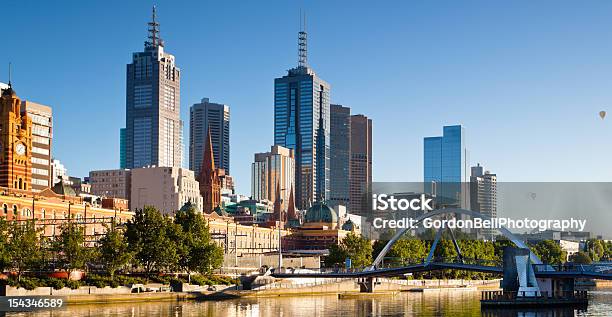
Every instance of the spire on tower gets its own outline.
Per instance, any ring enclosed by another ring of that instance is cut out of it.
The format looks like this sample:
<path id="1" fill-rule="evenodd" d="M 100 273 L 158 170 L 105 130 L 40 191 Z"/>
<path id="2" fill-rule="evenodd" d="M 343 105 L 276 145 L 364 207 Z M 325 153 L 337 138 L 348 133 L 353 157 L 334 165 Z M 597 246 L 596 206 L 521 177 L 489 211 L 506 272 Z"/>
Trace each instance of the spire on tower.
<path id="1" fill-rule="evenodd" d="M 298 34 L 298 67 L 307 67 L 307 44 L 306 21 L 306 17 L 305 12 L 302 18 L 302 14 L 300 11 L 301 26 L 301 30 Z"/>
<path id="2" fill-rule="evenodd" d="M 146 47 L 155 48 L 160 46 L 164 46 L 164 42 L 163 41 L 160 37 L 159 25 L 161 25 L 157 22 L 156 15 L 156 6 L 154 5 L 152 9 L 152 17 L 151 22 L 148 23 L 149 28 L 148 29 L 149 34 L 148 37 L 149 41 L 145 42 Z"/>
<path id="3" fill-rule="evenodd" d="M 12 88 L 12 77 L 11 79 L 12 73 L 12 64 L 13 63 L 9 62 L 8 75 L 8 84 L 9 88 Z"/>

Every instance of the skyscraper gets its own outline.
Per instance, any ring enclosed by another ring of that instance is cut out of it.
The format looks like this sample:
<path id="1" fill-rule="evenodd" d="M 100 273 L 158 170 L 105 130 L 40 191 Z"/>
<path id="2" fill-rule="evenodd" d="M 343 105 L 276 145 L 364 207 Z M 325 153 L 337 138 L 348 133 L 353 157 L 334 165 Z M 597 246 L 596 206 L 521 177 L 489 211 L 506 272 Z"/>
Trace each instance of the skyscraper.
<path id="1" fill-rule="evenodd" d="M 207 133 L 210 129 L 214 160 L 216 167 L 224 169 L 226 174 L 229 174 L 230 162 L 230 111 L 228 105 L 215 103 L 211 103 L 208 98 L 203 98 L 200 103 L 193 105 L 190 109 L 190 133 L 189 156 L 189 168 L 195 172 L 195 175 L 199 175 L 203 157 L 204 147 L 206 143 Z"/>
<path id="2" fill-rule="evenodd" d="M 145 42 L 144 51 L 133 53 L 133 62 L 127 65 L 126 109 L 125 152 L 125 168 L 135 168 L 152 165 L 182 167 L 182 130 L 183 124 L 180 118 L 180 70 L 176 65 L 174 56 L 164 52 L 164 43 L 159 36 L 159 24 L 156 20 L 156 11 L 154 6 L 152 20 L 149 24 L 149 40 Z"/>
<path id="3" fill-rule="evenodd" d="M 497 181 L 496 174 L 493 174 L 488 171 L 483 171 L 484 168 L 479 164 L 476 166 L 471 167 L 470 186 L 470 210 L 477 211 L 490 217 L 497 217 Z M 494 232 L 490 230 L 483 230 L 482 232 L 486 237 L 491 238 Z"/>
<path id="4" fill-rule="evenodd" d="M 274 144 L 295 150 L 296 168 L 296 178 L 295 198 L 297 207 L 301 209 L 307 209 L 313 201 L 327 201 L 330 195 L 330 85 L 319 77 L 315 73 L 307 64 L 307 55 L 306 51 L 307 35 L 305 31 L 300 31 L 298 41 L 299 62 L 297 67 L 290 69 L 287 75 L 275 79 L 274 98 L 274 111 L 275 115 L 274 134 Z"/>
<path id="5" fill-rule="evenodd" d="M 32 119 L 32 180 L 31 189 L 34 191 L 40 191 L 44 189 L 52 187 L 51 180 L 51 151 L 52 141 L 53 119 L 51 107 L 24 100 L 21 106 L 21 112 Z"/>
<path id="6" fill-rule="evenodd" d="M 437 195 L 437 204 L 467 208 L 469 205 L 469 194 L 466 187 L 467 181 L 467 166 L 468 162 L 467 151 L 465 144 L 465 130 L 461 125 L 443 126 L 443 136 L 435 137 L 428 137 L 424 138 L 424 180 L 425 192 Z"/>
<path id="7" fill-rule="evenodd" d="M 339 105 L 331 104 L 330 123 L 330 178 L 330 196 L 329 203 L 333 206 L 343 205 L 349 207 L 349 180 L 350 158 L 351 128 L 351 123 L 350 108 Z"/>
<path id="8" fill-rule="evenodd" d="M 252 199 L 259 200 L 267 200 L 273 202 L 280 202 L 283 211 L 287 211 L 291 191 L 295 186 L 294 182 L 295 178 L 295 170 L 294 151 L 290 149 L 276 145 L 271 147 L 271 151 L 263 153 L 256 153 L 252 165 L 252 172 L 251 193 Z"/>
<path id="9" fill-rule="evenodd" d="M 126 148 L 125 150 L 126 144 L 126 128 L 121 128 L 120 131 L 120 167 L 121 169 L 125 169 L 127 164 L 126 159 Z"/>
<path id="10" fill-rule="evenodd" d="M 349 213 L 365 215 L 370 209 L 370 198 L 367 194 L 371 192 L 372 180 L 372 120 L 362 114 L 350 116 L 350 127 L 351 139 L 350 151 L 349 188 L 350 198 Z"/>

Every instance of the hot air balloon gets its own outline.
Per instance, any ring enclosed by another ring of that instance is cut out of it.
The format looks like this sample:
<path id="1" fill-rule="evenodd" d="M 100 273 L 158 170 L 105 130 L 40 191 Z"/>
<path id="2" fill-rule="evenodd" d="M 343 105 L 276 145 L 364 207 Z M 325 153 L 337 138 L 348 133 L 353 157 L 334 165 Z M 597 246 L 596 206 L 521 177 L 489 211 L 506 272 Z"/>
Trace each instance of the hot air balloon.
<path id="1" fill-rule="evenodd" d="M 601 111 L 600 110 L 599 115 L 602 120 L 604 119 L 606 115 L 606 111 Z"/>

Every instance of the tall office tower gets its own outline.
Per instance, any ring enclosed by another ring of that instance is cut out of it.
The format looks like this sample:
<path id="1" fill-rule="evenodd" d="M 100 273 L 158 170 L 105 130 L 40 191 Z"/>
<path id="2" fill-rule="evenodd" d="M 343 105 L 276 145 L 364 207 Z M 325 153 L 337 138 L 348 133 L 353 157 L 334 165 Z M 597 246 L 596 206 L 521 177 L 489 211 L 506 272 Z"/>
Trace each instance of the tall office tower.
<path id="1" fill-rule="evenodd" d="M 143 52 L 134 53 L 132 63 L 127 65 L 125 153 L 125 168 L 135 168 L 152 165 L 182 167 L 182 130 L 183 124 L 180 118 L 180 70 L 176 65 L 174 56 L 164 52 L 164 43 L 159 36 L 159 24 L 156 20 L 156 12 L 154 6 L 152 20 L 149 24 L 149 41 L 145 41 L 145 47 Z"/>
<path id="2" fill-rule="evenodd" d="M 267 200 L 273 202 L 277 202 L 277 194 L 280 195 L 281 209 L 286 212 L 290 196 L 290 192 L 295 186 L 295 171 L 294 150 L 275 145 L 271 147 L 271 151 L 263 153 L 256 153 L 254 159 L 254 163 L 252 163 L 251 192 L 252 199 L 259 200 Z M 277 188 L 279 192 L 276 192 Z"/>
<path id="3" fill-rule="evenodd" d="M 230 160 L 230 111 L 228 105 L 215 103 L 211 103 L 208 98 L 203 98 L 200 103 L 193 105 L 190 109 L 190 134 L 189 157 L 189 168 L 195 172 L 195 175 L 199 175 L 204 151 L 204 146 L 206 143 L 207 133 L 210 128 L 214 159 L 216 167 L 224 169 L 226 174 L 229 174 Z"/>
<path id="4" fill-rule="evenodd" d="M 31 155 L 32 167 L 32 178 L 31 189 L 34 191 L 40 191 L 44 189 L 52 187 L 51 180 L 51 154 L 53 122 L 52 111 L 50 107 L 32 102 L 27 100 L 22 102 L 21 107 L 21 112 L 32 119 L 32 151 Z"/>
<path id="5" fill-rule="evenodd" d="M 497 181 L 496 174 L 493 174 L 488 171 L 483 171 L 483 167 L 479 164 L 476 166 L 471 167 L 470 188 L 470 200 L 471 210 L 479 212 L 493 218 L 497 216 Z M 482 230 L 483 234 L 488 238 L 492 238 L 494 231 L 488 230 Z"/>
<path id="6" fill-rule="evenodd" d="M 120 167 L 121 169 L 125 169 L 126 164 L 127 166 L 126 157 L 126 148 L 125 150 L 126 144 L 126 128 L 121 128 L 120 131 Z"/>
<path id="7" fill-rule="evenodd" d="M 465 143 L 465 130 L 461 125 L 443 126 L 443 136 L 435 137 L 428 137 L 424 138 L 424 184 L 426 193 L 434 194 L 437 196 L 436 201 L 438 206 L 450 206 L 464 208 L 470 207 L 468 189 L 466 185 L 468 183 L 467 174 L 468 155 Z"/>
<path id="8" fill-rule="evenodd" d="M 319 77 L 315 73 L 307 64 L 307 35 L 305 31 L 299 31 L 298 46 L 299 59 L 298 66 L 289 70 L 287 75 L 275 79 L 274 103 L 275 122 L 274 127 L 274 144 L 295 150 L 296 170 L 295 180 L 296 184 L 295 193 L 296 206 L 300 209 L 306 209 L 315 201 L 327 201 L 330 197 L 330 85 Z"/>
<path id="9" fill-rule="evenodd" d="M 350 198 L 349 191 L 350 150 L 351 138 L 351 123 L 350 108 L 339 105 L 331 104 L 330 123 L 330 188 L 330 197 L 329 201 L 330 205 L 335 206 L 342 205 L 348 207 Z"/>
<path id="10" fill-rule="evenodd" d="M 350 116 L 351 125 L 350 166 L 349 172 L 350 192 L 350 196 L 349 213 L 365 215 L 370 211 L 371 195 L 367 195 L 371 193 L 372 179 L 372 120 L 362 114 Z"/>
<path id="11" fill-rule="evenodd" d="M 21 109 L 21 99 L 15 94 L 10 81 L 7 87 L 1 91 L 0 100 L 0 187 L 11 189 L 24 190 L 31 190 L 32 166 L 31 160 L 32 146 L 32 119 L 26 114 L 22 114 Z"/>

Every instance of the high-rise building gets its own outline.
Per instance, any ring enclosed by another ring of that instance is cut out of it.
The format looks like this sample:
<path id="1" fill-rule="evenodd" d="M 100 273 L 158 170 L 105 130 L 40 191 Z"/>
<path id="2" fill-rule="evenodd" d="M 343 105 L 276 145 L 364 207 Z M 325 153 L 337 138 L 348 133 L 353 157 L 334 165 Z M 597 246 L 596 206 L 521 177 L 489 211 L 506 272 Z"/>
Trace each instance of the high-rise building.
<path id="1" fill-rule="evenodd" d="M 10 189 L 27 190 L 31 190 L 32 166 L 31 157 L 32 149 L 32 120 L 26 113 L 22 114 L 21 109 L 21 100 L 16 94 L 9 80 L 9 83 L 6 89 L 2 89 L 0 97 L 0 187 L 4 187 Z"/>
<path id="2" fill-rule="evenodd" d="M 350 194 L 349 213 L 364 215 L 372 208 L 369 208 L 371 199 L 368 194 L 371 192 L 372 180 L 372 120 L 362 114 L 350 116 L 351 125 L 350 130 L 351 134 L 349 179 L 350 185 L 349 190 Z"/>
<path id="3" fill-rule="evenodd" d="M 67 168 L 57 159 L 52 159 L 51 162 L 51 179 L 52 185 L 54 185 L 60 182 L 68 182 L 68 175 Z"/>
<path id="4" fill-rule="evenodd" d="M 493 174 L 488 171 L 483 172 L 484 168 L 479 164 L 476 166 L 471 167 L 470 186 L 470 200 L 471 210 L 479 212 L 493 218 L 497 217 L 497 181 L 496 174 Z M 490 238 L 494 232 L 490 230 L 483 230 L 483 234 Z"/>
<path id="5" fill-rule="evenodd" d="M 208 98 L 203 98 L 200 103 L 193 105 L 190 109 L 190 134 L 189 157 L 189 168 L 199 175 L 208 131 L 210 130 L 215 165 L 219 168 L 225 169 L 225 173 L 229 175 L 230 161 L 230 113 L 229 106 L 227 105 L 210 102 Z"/>
<path id="6" fill-rule="evenodd" d="M 341 205 L 348 207 L 350 198 L 350 184 L 349 180 L 350 160 L 351 130 L 351 121 L 350 108 L 339 105 L 331 104 L 330 123 L 330 179 L 330 195 L 329 204 L 334 207 Z"/>
<path id="7" fill-rule="evenodd" d="M 202 211 L 202 198 L 199 192 L 199 182 L 195 179 L 193 171 L 184 168 L 176 167 L 152 167 L 148 168 L 139 168 L 131 170 L 131 195 L 130 208 L 135 209 L 140 209 L 146 206 L 152 206 L 156 208 L 164 214 L 171 215 L 182 207 L 187 203 L 191 203 L 198 211 Z"/>
<path id="8" fill-rule="evenodd" d="M 31 189 L 34 191 L 40 191 L 53 186 L 51 183 L 51 157 L 53 122 L 52 110 L 50 107 L 32 102 L 27 100 L 22 102 L 21 108 L 21 112 L 31 118 L 32 122 L 32 151 L 31 155 L 32 167 L 32 180 Z"/>
<path id="9" fill-rule="evenodd" d="M 146 166 L 168 166 L 181 167 L 183 158 L 182 130 L 183 124 L 180 118 L 180 70 L 176 65 L 174 56 L 164 51 L 164 43 L 159 36 L 159 24 L 156 20 L 156 12 L 154 6 L 152 20 L 149 24 L 149 40 L 145 42 L 144 51 L 133 53 L 133 62 L 127 65 L 126 108 L 125 153 L 125 168 L 136 168 Z"/>
<path id="10" fill-rule="evenodd" d="M 131 170 L 125 169 L 114 169 L 112 170 L 95 170 L 89 172 L 89 182 L 91 185 L 91 193 L 98 196 L 110 198 L 118 198 L 130 200 L 131 184 Z"/>
<path id="11" fill-rule="evenodd" d="M 197 179 L 199 182 L 199 191 L 203 199 L 202 208 L 203 212 L 208 214 L 212 212 L 221 205 L 221 177 L 223 177 L 226 172 L 222 169 L 216 168 L 213 153 L 211 137 L 211 134 L 209 130 L 206 140 L 201 168 Z"/>
<path id="12" fill-rule="evenodd" d="M 441 206 L 452 206 L 466 208 L 470 207 L 469 200 L 469 194 L 466 185 L 468 181 L 467 177 L 468 155 L 465 143 L 465 130 L 463 126 L 459 125 L 443 126 L 443 136 L 424 138 L 424 189 L 426 193 L 437 195 L 436 203 Z"/>
<path id="13" fill-rule="evenodd" d="M 120 131 L 120 167 L 121 169 L 125 169 L 127 164 L 126 159 L 126 128 L 121 128 Z"/>
<path id="14" fill-rule="evenodd" d="M 252 163 L 251 192 L 252 199 L 260 201 L 265 200 L 272 202 L 279 202 L 283 211 L 287 211 L 287 208 L 291 194 L 291 190 L 295 187 L 295 169 L 294 150 L 276 145 L 271 147 L 271 152 L 256 153 L 254 157 L 254 163 Z M 276 196 L 280 194 L 280 200 Z"/>
<path id="15" fill-rule="evenodd" d="M 315 74 L 314 70 L 307 65 L 306 43 L 307 36 L 305 31 L 300 31 L 298 42 L 299 61 L 298 66 L 289 70 L 287 75 L 275 79 L 274 86 L 274 144 L 295 150 L 296 172 L 295 180 L 296 184 L 295 193 L 296 206 L 300 209 L 306 209 L 315 201 L 327 201 L 330 196 L 330 85 Z"/>

